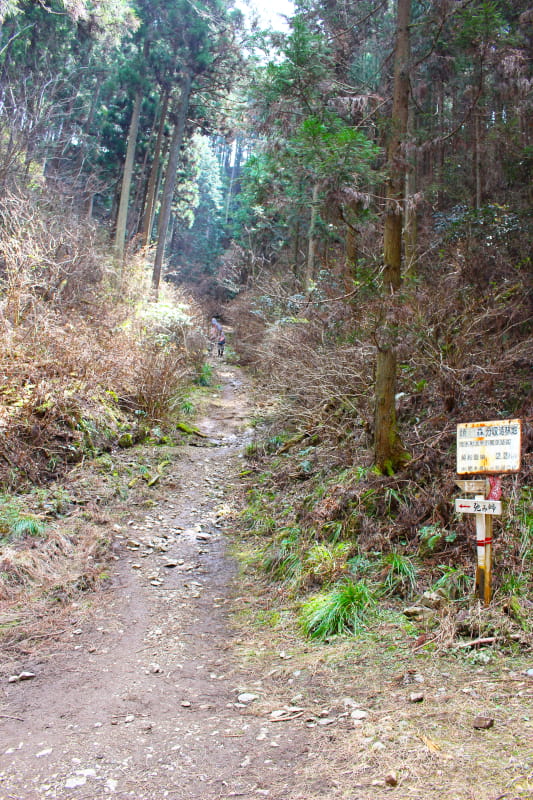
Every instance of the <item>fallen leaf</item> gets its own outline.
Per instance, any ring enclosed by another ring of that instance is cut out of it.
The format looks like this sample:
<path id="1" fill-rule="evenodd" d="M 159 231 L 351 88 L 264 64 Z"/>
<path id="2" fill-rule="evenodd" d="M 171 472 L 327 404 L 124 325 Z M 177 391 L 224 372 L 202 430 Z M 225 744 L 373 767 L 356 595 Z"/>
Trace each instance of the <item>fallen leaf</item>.
<path id="1" fill-rule="evenodd" d="M 438 752 L 442 749 L 436 742 L 423 734 L 419 734 L 419 737 L 421 740 L 431 752 Z"/>

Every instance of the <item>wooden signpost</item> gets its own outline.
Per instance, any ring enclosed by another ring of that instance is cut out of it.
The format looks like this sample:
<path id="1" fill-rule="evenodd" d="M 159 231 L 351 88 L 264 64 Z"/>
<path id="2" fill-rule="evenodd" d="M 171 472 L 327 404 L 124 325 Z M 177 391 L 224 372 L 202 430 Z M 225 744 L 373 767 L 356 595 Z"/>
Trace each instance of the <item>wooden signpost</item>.
<path id="1" fill-rule="evenodd" d="M 489 476 L 482 480 L 459 480 L 455 483 L 465 494 L 475 494 L 474 498 L 459 498 L 455 500 L 455 510 L 459 513 L 475 514 L 477 556 L 476 579 L 476 595 L 488 605 L 491 599 L 493 516 L 502 514 L 501 491 L 501 474 L 515 472 L 520 469 L 521 443 L 521 419 L 492 421 L 461 424 L 457 426 L 457 474 L 484 474 Z"/>

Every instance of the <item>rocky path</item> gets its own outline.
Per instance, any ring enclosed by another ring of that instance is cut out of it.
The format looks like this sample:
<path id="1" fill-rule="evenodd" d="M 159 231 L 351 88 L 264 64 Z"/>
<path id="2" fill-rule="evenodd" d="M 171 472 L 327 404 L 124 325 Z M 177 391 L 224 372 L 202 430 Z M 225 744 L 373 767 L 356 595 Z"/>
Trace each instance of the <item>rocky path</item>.
<path id="1" fill-rule="evenodd" d="M 300 639 L 251 576 L 235 576 L 236 566 L 227 552 L 232 505 L 241 470 L 250 410 L 247 387 L 238 369 L 224 364 L 216 370 L 219 386 L 198 425 L 207 437 L 177 449 L 149 501 L 117 506 L 103 530 L 115 538 L 115 568 L 111 588 L 96 597 L 92 608 L 69 608 L 64 629 L 44 633 L 40 650 L 19 651 L 17 663 L 0 663 L 0 800 L 99 800 L 105 798 L 144 800 L 258 800 L 385 800 L 390 796 L 403 800 L 526 800 L 533 798 L 532 688 L 529 659 L 456 656 L 428 656 L 413 650 L 400 632 L 397 647 L 384 648 L 380 640 L 341 640 L 332 648 Z M 481 731 L 473 724 L 481 710 L 495 721 Z M 10 683 L 7 676 L 27 671 L 35 677 Z"/>
<path id="2" fill-rule="evenodd" d="M 117 574 L 106 601 L 63 642 L 61 651 L 22 666 L 36 675 L 32 680 L 3 684 L 0 726 L 0 800 L 41 800 L 45 798 L 133 798 L 137 800 L 234 798 L 285 798 L 294 760 L 305 754 L 306 744 L 288 724 L 272 728 L 252 711 L 260 678 L 236 662 L 233 653 L 234 636 L 226 618 L 234 566 L 226 556 L 222 526 L 234 476 L 238 473 L 246 434 L 247 398 L 238 370 L 224 365 L 218 372 L 221 388 L 198 425 L 209 437 L 199 446 L 183 447 L 167 473 L 169 489 L 162 500 L 148 512 L 136 510 L 114 526 L 117 545 Z"/>

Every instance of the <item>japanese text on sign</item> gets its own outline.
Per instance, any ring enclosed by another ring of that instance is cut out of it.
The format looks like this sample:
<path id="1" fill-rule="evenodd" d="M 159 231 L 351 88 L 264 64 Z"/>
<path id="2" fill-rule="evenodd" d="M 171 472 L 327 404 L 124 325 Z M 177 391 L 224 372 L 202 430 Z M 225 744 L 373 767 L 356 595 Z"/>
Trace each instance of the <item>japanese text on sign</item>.
<path id="1" fill-rule="evenodd" d="M 457 474 L 516 472 L 520 469 L 521 435 L 521 420 L 517 419 L 470 423 L 457 425 Z"/>
<path id="2" fill-rule="evenodd" d="M 493 515 L 501 515 L 502 511 L 502 503 L 499 501 L 481 500 L 465 499 L 461 498 L 455 500 L 455 508 L 457 512 L 462 513 L 486 514 Z"/>

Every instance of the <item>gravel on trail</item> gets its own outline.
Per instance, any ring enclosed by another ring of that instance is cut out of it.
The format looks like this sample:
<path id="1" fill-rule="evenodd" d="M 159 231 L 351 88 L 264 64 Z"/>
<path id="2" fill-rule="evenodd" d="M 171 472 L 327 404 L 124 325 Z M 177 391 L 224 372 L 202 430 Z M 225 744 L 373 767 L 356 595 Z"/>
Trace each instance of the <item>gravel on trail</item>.
<path id="1" fill-rule="evenodd" d="M 533 713 L 533 673 L 529 657 L 504 659 L 444 657 L 411 650 L 408 634 L 393 628 L 399 644 L 385 649 L 376 630 L 373 638 L 339 640 L 333 647 L 304 641 L 288 626 L 268 622 L 280 613 L 252 574 L 240 574 L 226 547 L 231 537 L 252 413 L 249 385 L 237 367 L 219 361 L 214 374 L 218 385 L 197 425 L 202 434 L 170 451 L 163 474 L 155 476 L 149 502 L 118 503 L 102 524 L 113 545 L 114 570 L 110 586 L 77 609 L 71 605 L 65 629 L 43 632 L 39 648 L 17 648 L 17 657 L 0 661 L 0 800 L 99 800 L 105 798 L 144 800 L 258 800 L 375 800 L 392 796 L 400 800 L 531 800 L 533 793 L 531 733 Z"/>
<path id="2" fill-rule="evenodd" d="M 0 729 L 0 800 L 41 800 L 45 798 L 133 798 L 137 800 L 234 798 L 286 798 L 294 760 L 307 756 L 305 740 L 288 725 L 273 725 L 252 710 L 258 696 L 257 676 L 238 665 L 232 651 L 233 633 L 227 619 L 234 565 L 225 553 L 223 528 L 232 481 L 242 466 L 242 451 L 246 439 L 247 391 L 237 368 L 221 364 L 216 373 L 221 385 L 197 427 L 208 437 L 180 447 L 178 456 L 164 474 L 173 488 L 150 510 L 134 508 L 115 530 L 116 573 L 112 588 L 89 617 L 62 642 L 61 650 L 18 666 L 35 677 L 2 682 Z"/>

